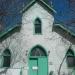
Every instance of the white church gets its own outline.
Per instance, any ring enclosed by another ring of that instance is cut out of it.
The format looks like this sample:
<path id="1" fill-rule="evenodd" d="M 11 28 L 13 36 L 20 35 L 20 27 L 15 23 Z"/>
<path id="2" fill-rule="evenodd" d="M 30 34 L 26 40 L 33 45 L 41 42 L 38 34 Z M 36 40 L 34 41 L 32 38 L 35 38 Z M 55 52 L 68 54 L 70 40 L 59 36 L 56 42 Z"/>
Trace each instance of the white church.
<path id="1" fill-rule="evenodd" d="M 32 0 L 26 7 L 25 6 L 21 12 L 22 13 L 23 13 L 22 17 L 22 21 L 21 25 L 16 25 L 8 30 L 9 31 L 4 32 L 1 34 L 0 35 L 0 75 L 75 75 L 75 43 L 74 33 L 70 32 L 69 30 L 59 23 L 60 24 L 55 24 L 54 21 L 54 14 L 58 13 L 52 8 L 52 7 L 47 4 L 42 0 Z"/>

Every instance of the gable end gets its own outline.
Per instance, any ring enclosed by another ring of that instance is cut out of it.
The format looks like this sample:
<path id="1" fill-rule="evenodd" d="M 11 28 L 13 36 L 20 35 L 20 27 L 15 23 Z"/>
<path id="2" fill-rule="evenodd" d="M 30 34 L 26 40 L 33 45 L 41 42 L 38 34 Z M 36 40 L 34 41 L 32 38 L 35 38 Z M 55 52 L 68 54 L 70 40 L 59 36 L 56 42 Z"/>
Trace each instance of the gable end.
<path id="1" fill-rule="evenodd" d="M 51 7 L 43 1 L 41 0 L 35 0 L 31 1 L 28 5 L 23 8 L 24 9 L 19 12 L 24 13 L 26 11 L 37 2 L 39 4 L 43 7 L 45 8 L 43 9 L 45 9 L 49 12 L 56 13 L 56 11 Z"/>

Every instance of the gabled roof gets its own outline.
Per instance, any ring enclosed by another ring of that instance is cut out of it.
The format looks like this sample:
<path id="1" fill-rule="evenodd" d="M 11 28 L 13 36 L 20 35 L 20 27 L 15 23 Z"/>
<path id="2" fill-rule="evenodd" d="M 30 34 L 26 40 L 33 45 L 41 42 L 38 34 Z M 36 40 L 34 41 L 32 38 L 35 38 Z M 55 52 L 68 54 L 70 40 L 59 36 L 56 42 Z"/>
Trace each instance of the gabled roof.
<path id="1" fill-rule="evenodd" d="M 4 27 L 2 31 L 0 31 L 0 38 L 1 38 L 5 35 L 9 33 L 9 32 L 13 30 L 17 27 L 20 27 L 21 25 L 21 19 L 20 21 L 21 18 L 17 20 L 15 18 L 13 22 L 12 20 L 12 23 L 9 25 Z M 15 25 L 12 25 L 13 24 Z"/>
<path id="2" fill-rule="evenodd" d="M 48 10 L 55 13 L 56 11 L 49 5 L 47 1 L 43 0 L 31 0 L 33 1 L 29 0 L 28 0 L 26 4 L 25 2 L 25 5 L 21 11 L 20 12 L 22 15 L 23 13 L 24 12 L 31 6 L 37 2 L 40 4 L 41 4 L 45 7 L 47 8 L 45 9 L 49 9 Z M 14 24 L 16 25 L 7 25 L 0 33 L 0 39 L 2 37 L 14 29 L 14 28 L 18 27 L 17 22 L 21 21 L 20 20 L 19 18 L 16 23 Z M 20 16 L 20 18 L 21 18 L 21 17 Z M 13 23 L 12 22 L 12 24 L 13 24 Z"/>
<path id="3" fill-rule="evenodd" d="M 26 0 L 28 1 L 24 0 L 25 1 L 27 2 L 24 7 L 20 12 L 23 13 L 24 12 L 31 6 L 37 2 L 40 4 L 40 3 L 46 7 L 46 9 L 47 9 L 52 12 L 55 13 L 56 11 L 49 5 L 51 4 L 45 1 L 47 0 Z M 75 28 L 74 26 L 71 30 L 71 25 L 70 28 L 67 24 L 67 26 L 62 24 L 58 24 L 54 26 L 59 26 L 60 27 L 71 34 L 71 35 L 75 36 L 75 29 L 73 28 Z M 8 29 L 4 28 L 6 29 L 1 32 L 0 33 L 0 38 L 7 34 L 11 31 L 17 27 L 19 27 L 19 26 L 15 24 L 14 26 L 11 25 Z"/>
<path id="4" fill-rule="evenodd" d="M 71 30 L 71 28 L 65 27 L 67 25 L 61 24 L 56 24 L 53 26 L 59 27 L 65 31 L 67 31 L 70 35 L 75 36 L 75 31 Z"/>
<path id="5" fill-rule="evenodd" d="M 49 9 L 47 10 L 55 13 L 57 12 L 47 3 L 43 0 L 32 0 L 28 5 L 27 3 L 27 7 L 26 5 L 21 12 L 24 12 L 34 4 L 37 2 L 41 5 L 42 5 L 47 9 Z"/>
<path id="6" fill-rule="evenodd" d="M 5 35 L 9 33 L 13 30 L 18 27 L 21 27 L 18 25 L 14 26 L 13 27 L 8 29 L 9 30 L 5 30 L 1 32 L 0 33 L 0 38 L 4 37 Z"/>

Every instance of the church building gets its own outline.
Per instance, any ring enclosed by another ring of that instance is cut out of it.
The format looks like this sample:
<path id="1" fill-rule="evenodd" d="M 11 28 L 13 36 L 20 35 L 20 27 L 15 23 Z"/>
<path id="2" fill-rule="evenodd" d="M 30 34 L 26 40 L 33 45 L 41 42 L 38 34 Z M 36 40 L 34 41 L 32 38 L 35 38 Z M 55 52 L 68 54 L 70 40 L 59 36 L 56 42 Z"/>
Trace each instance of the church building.
<path id="1" fill-rule="evenodd" d="M 5 31 L 2 31 L 2 33 L 0 33 L 0 75 L 75 75 L 75 40 L 75 33 L 71 31 L 67 28 L 63 26 L 63 25 L 59 23 L 55 23 L 54 13 L 55 14 L 59 13 L 53 8 L 53 7 L 48 4 L 43 0 L 32 0 L 19 12 L 22 13 L 22 17 L 21 24 L 17 25 L 14 25 L 14 27 L 12 27 Z"/>

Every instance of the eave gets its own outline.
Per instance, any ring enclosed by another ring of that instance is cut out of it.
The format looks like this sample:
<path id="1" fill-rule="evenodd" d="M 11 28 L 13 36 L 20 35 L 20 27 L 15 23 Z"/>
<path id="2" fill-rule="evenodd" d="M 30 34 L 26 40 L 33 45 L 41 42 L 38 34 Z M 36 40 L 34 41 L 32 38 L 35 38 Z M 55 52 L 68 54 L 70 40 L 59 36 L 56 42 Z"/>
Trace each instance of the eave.
<path id="1" fill-rule="evenodd" d="M 65 25 L 57 24 L 53 25 L 56 27 L 59 27 L 66 31 L 68 31 L 66 32 L 75 37 L 75 33 L 71 31 L 71 30 L 66 27 L 63 26 Z"/>
<path id="2" fill-rule="evenodd" d="M 5 30 L 1 32 L 0 33 L 0 40 L 2 38 L 13 30 L 18 27 L 21 27 L 18 25 L 14 26 L 13 27 L 8 29 L 9 30 Z"/>

